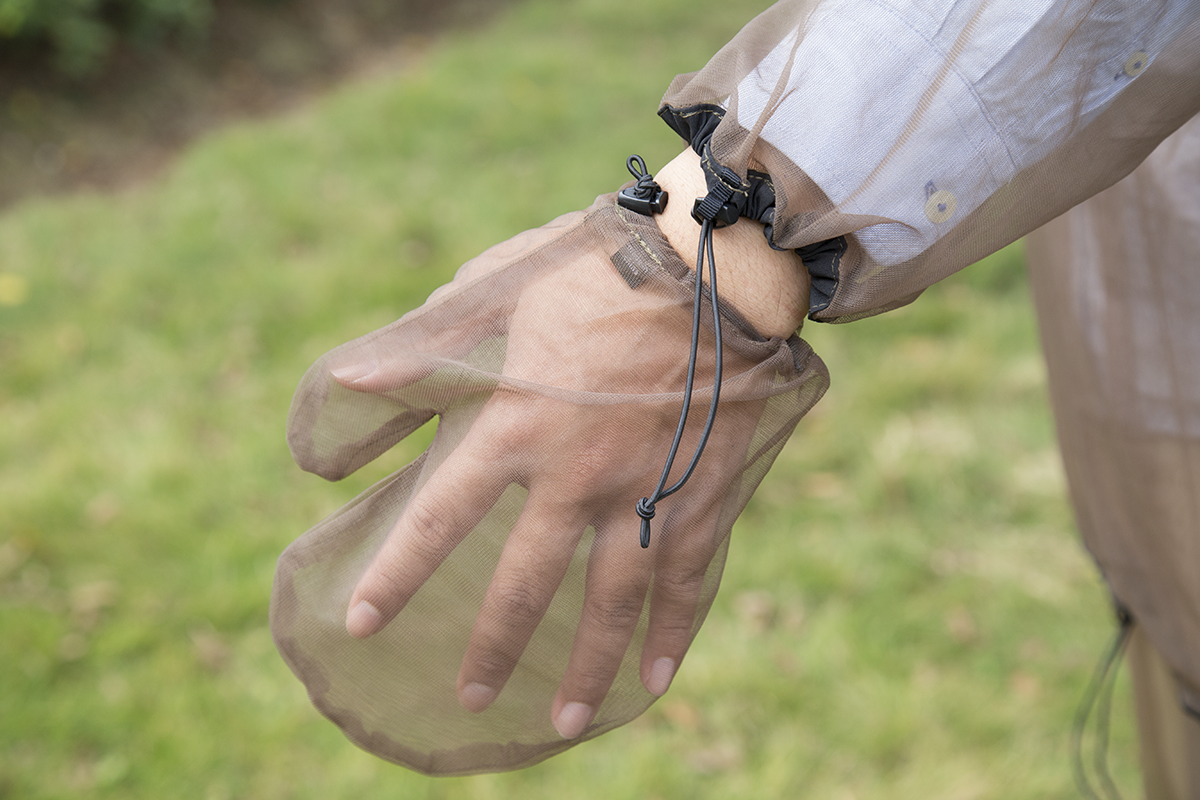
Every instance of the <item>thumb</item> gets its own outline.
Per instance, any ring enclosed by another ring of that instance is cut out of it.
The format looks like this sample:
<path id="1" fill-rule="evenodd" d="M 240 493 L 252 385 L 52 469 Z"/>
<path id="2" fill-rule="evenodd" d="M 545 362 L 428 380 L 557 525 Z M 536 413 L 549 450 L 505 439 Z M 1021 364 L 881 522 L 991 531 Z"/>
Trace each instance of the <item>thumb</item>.
<path id="1" fill-rule="evenodd" d="M 289 410 L 287 438 L 294 459 L 301 468 L 331 480 L 339 480 L 376 458 L 462 397 L 492 390 L 502 369 L 509 320 L 520 289 L 518 277 L 496 268 L 466 281 L 458 279 L 437 291 L 426 304 L 387 326 L 332 350 L 317 361 L 302 378 Z"/>
<path id="2" fill-rule="evenodd" d="M 379 456 L 433 417 L 465 398 L 493 391 L 504 367 L 509 323 L 519 297 L 533 277 L 526 256 L 576 227 L 586 215 L 575 211 L 486 250 L 459 268 L 454 280 L 434 292 L 424 304 L 392 324 L 328 352 L 307 371 L 294 396 L 288 419 L 288 444 L 299 467 L 331 480 L 339 480 Z"/>
<path id="3" fill-rule="evenodd" d="M 438 410 L 426 404 L 407 402 L 402 398 L 376 394 L 355 383 L 355 378 L 366 377 L 376 369 L 373 362 L 361 362 L 339 367 L 330 367 L 330 357 L 326 356 L 311 367 L 294 395 L 288 418 L 287 440 L 294 459 L 301 468 L 330 480 L 340 480 L 376 458 L 433 417 Z"/>

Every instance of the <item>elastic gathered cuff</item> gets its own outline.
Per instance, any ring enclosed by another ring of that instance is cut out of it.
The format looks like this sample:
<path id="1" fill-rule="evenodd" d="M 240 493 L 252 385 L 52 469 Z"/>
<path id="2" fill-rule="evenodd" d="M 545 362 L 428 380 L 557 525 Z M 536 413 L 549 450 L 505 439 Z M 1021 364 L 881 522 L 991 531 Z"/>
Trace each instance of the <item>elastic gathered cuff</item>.
<path id="1" fill-rule="evenodd" d="M 774 228 L 776 208 L 776 193 L 769 173 L 748 169 L 745 179 L 717 161 L 711 153 L 711 138 L 726 113 L 720 105 L 706 103 L 682 108 L 663 105 L 658 115 L 686 141 L 699 156 L 709 192 L 719 189 L 732 193 L 728 202 L 736 206 L 740 215 L 762 223 L 765 239 L 774 250 L 787 250 L 774 243 Z M 830 305 L 838 287 L 841 259 L 849 246 L 844 235 L 795 249 L 810 276 L 810 301 L 808 317 L 817 321 L 814 316 Z"/>

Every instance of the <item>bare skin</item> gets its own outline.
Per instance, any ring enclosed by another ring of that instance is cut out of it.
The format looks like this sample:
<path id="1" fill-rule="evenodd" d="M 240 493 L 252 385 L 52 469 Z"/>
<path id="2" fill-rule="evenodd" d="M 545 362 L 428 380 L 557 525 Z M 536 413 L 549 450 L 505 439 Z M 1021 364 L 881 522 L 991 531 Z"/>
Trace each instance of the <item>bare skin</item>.
<path id="1" fill-rule="evenodd" d="M 793 251 L 776 251 L 766 243 L 761 224 L 743 218 L 735 225 L 714 231 L 714 244 L 720 297 L 732 304 L 763 335 L 786 337 L 798 329 L 808 310 L 808 277 L 798 255 Z M 687 264 L 694 270 L 700 229 L 691 216 L 693 199 L 707 195 L 707 188 L 698 155 L 689 147 L 655 174 L 655 180 L 671 195 L 665 212 L 656 219 L 664 235 Z"/>
<path id="2" fill-rule="evenodd" d="M 369 637 L 387 625 L 512 481 L 529 488 L 528 501 L 505 546 L 474 627 L 457 681 L 459 702 L 469 711 L 483 711 L 497 698 L 560 584 L 581 536 L 590 525 L 598 534 L 588 564 L 584 609 L 568 665 L 551 708 L 552 722 L 565 739 L 582 734 L 609 690 L 649 592 L 651 615 L 641 661 L 641 682 L 654 696 L 665 694 L 690 643 L 703 576 L 719 545 L 710 534 L 761 411 L 759 402 L 722 403 L 723 424 L 715 429 L 707 452 L 727 454 L 702 459 L 687 506 L 676 496 L 663 500 L 662 524 L 650 556 L 637 545 L 635 501 L 654 485 L 675 426 L 678 408 L 641 408 L 634 415 L 624 406 L 584 408 L 549 399 L 532 402 L 497 390 L 475 421 L 467 438 L 407 506 L 381 550 L 361 578 L 350 601 L 345 627 L 355 638 Z M 545 286 L 520 298 L 509 327 L 505 374 L 578 389 L 578 369 L 572 358 L 572 321 L 586 328 L 594 351 L 607 354 L 587 371 L 616 386 L 646 356 L 628 341 L 623 322 L 604 317 L 605 298 L 628 289 L 606 260 L 585 259 L 545 279 Z M 787 337 L 799 326 L 807 307 L 808 279 L 796 254 L 771 250 L 757 224 L 746 220 L 714 233 L 719 293 L 763 334 Z M 656 219 L 666 238 L 693 269 L 700 228 L 690 216 L 692 200 L 707 191 L 697 156 L 688 149 L 655 176 L 672 197 L 666 212 Z M 335 370 L 334 377 L 347 388 L 374 393 L 410 381 L 396 366 L 370 364 Z M 686 352 L 691 321 L 646 315 L 657 340 L 669 341 L 673 352 Z M 667 391 L 681 381 L 680 369 L 664 369 L 657 363 L 659 386 L 638 385 L 638 391 Z M 598 309 L 595 321 L 579 317 L 590 308 Z M 563 305 L 571 305 L 572 316 L 561 319 Z M 461 486 L 473 486 L 472 495 L 464 498 Z M 731 355 L 730 369 L 745 368 Z"/>

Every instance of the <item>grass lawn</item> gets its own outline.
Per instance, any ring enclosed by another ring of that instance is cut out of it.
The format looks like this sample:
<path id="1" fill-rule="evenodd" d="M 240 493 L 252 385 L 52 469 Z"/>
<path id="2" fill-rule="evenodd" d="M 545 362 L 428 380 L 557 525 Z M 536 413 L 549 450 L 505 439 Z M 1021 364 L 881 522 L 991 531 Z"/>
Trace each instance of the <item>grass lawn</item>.
<path id="1" fill-rule="evenodd" d="M 697 69 L 752 13 L 715 2 L 604 0 L 528 0 L 484 30 L 439 39 L 405 72 L 363 78 L 282 119 L 232 127 L 191 147 L 163 179 L 129 192 L 28 202 L 0 216 L 0 798 L 606 798 L 1043 798 L 1073 793 L 1067 742 L 1073 709 L 1112 630 L 1104 590 L 1072 531 L 1019 248 L 1011 248 L 935 288 L 913 307 L 847 326 L 807 326 L 805 333 L 830 365 L 834 388 L 800 428 L 736 528 L 723 589 L 670 694 L 632 725 L 521 773 L 432 780 L 383 763 L 357 750 L 315 712 L 274 650 L 265 622 L 275 557 L 292 539 L 378 478 L 410 460 L 424 445 L 410 442 L 337 486 L 300 472 L 288 457 L 282 428 L 291 393 L 306 367 L 328 348 L 399 317 L 481 248 L 588 202 L 625 181 L 624 157 L 639 151 L 654 170 L 681 147 L 655 115 L 660 94 L 674 74 Z M 1120 786 L 1137 795 L 1136 751 L 1126 683 L 1120 682 L 1110 761 Z"/>

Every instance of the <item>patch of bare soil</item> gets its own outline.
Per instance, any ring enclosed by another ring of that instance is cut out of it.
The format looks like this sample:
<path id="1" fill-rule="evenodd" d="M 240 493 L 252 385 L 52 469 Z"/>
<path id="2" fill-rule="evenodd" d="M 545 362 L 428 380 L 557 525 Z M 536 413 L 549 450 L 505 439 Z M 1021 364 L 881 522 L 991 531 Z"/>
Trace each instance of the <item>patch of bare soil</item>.
<path id="1" fill-rule="evenodd" d="M 230 121 L 280 112 L 352 75 L 374 68 L 399 68 L 419 55 L 437 34 L 448 29 L 480 25 L 515 0 L 289 0 L 285 2 L 218 0 L 214 27 L 204 42 L 182 42 L 150 52 L 118 51 L 103 74 L 84 81 L 71 81 L 55 73 L 44 58 L 0 54 L 0 209 L 27 197 L 87 188 L 114 189 L 146 179 L 161 169 L 175 152 L 198 135 Z"/>

